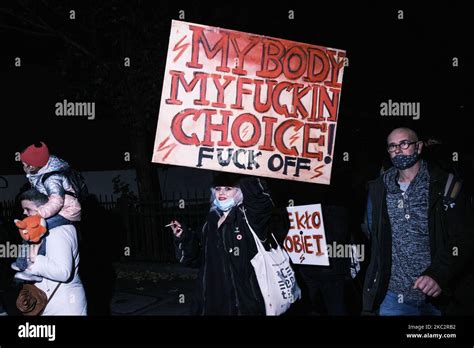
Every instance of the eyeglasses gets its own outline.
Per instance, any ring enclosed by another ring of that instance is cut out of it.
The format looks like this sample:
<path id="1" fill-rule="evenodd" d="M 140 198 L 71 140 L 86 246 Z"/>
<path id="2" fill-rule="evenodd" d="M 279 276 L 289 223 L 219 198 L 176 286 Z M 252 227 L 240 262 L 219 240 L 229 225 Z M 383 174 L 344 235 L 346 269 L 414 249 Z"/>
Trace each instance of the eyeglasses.
<path id="1" fill-rule="evenodd" d="M 397 144 L 389 144 L 387 148 L 387 151 L 390 152 L 395 152 L 398 147 L 403 150 L 404 150 L 408 149 L 411 145 L 417 143 L 418 141 L 409 142 L 408 140 L 404 140 Z"/>

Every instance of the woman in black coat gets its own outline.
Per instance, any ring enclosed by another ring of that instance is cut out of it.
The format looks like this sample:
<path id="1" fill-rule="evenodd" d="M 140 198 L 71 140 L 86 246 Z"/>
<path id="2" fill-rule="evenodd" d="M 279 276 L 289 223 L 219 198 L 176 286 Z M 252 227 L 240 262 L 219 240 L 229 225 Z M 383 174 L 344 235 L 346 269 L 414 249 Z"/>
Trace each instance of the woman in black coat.
<path id="1" fill-rule="evenodd" d="M 192 309 L 193 315 L 265 315 L 265 305 L 251 261 L 257 252 L 254 238 L 249 228 L 248 223 L 262 242 L 266 240 L 268 223 L 272 213 L 273 203 L 267 189 L 265 181 L 255 177 L 244 177 L 238 180 L 236 175 L 222 173 L 215 178 L 211 192 L 211 208 L 201 229 L 197 231 L 188 230 L 177 221 L 171 221 L 175 240 L 176 256 L 183 265 L 199 268 L 195 298 Z"/>

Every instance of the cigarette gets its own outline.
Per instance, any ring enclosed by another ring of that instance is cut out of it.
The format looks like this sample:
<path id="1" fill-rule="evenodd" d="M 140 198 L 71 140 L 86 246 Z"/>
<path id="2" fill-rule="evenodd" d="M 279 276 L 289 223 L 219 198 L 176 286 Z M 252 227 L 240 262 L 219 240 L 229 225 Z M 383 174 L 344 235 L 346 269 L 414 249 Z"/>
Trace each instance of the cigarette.
<path id="1" fill-rule="evenodd" d="M 170 223 L 170 224 L 163 226 L 165 227 L 169 227 L 175 224 L 176 223 Z"/>

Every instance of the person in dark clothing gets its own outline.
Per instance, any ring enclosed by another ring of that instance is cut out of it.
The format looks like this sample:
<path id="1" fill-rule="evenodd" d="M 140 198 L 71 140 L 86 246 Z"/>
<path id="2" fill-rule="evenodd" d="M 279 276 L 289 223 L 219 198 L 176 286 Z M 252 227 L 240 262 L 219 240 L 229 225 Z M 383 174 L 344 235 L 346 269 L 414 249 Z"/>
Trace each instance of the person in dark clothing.
<path id="1" fill-rule="evenodd" d="M 83 217 L 81 221 L 81 239 L 79 243 L 81 255 L 81 264 L 79 272 L 85 291 L 87 302 L 87 310 L 89 316 L 102 316 L 111 314 L 111 303 L 115 290 L 115 285 L 117 276 L 114 267 L 113 263 L 120 261 L 120 253 L 121 249 L 119 243 L 124 227 L 118 211 L 109 211 L 102 207 L 95 195 L 90 195 L 80 204 L 82 205 Z M 100 231 L 112 231 L 114 236 L 113 238 L 109 235 Z"/>
<path id="2" fill-rule="evenodd" d="M 262 242 L 266 241 L 267 237 L 268 224 L 272 213 L 273 204 L 265 181 L 255 177 L 244 177 L 237 181 L 238 176 L 222 173 L 216 177 L 212 190 L 211 201 L 211 209 L 202 228 L 198 231 L 189 230 L 176 221 L 172 221 L 177 257 L 183 265 L 199 268 L 196 293 L 192 308 L 193 315 L 265 315 L 265 305 L 251 261 L 257 253 L 254 238 L 245 219 L 246 214 L 249 223 Z"/>
<path id="3" fill-rule="evenodd" d="M 297 282 L 302 292 L 302 298 L 291 307 L 288 315 L 323 315 L 338 316 L 356 314 L 360 313 L 360 292 L 351 276 L 351 264 L 349 255 L 334 253 L 329 254 L 329 266 L 323 266 L 294 263 L 293 267 L 297 276 Z M 345 248 L 355 241 L 350 216 L 355 208 L 354 198 L 356 194 L 351 181 L 353 173 L 346 163 L 334 161 L 331 179 L 331 185 L 316 185 L 312 183 L 292 182 L 290 186 L 286 186 L 279 192 L 276 186 L 273 195 L 277 202 L 288 202 L 288 206 L 299 206 L 321 203 L 326 243 L 333 251 L 341 247 Z M 287 207 L 283 207 L 278 212 L 278 216 L 281 216 L 279 225 L 271 229 L 278 232 L 278 240 L 283 243 L 290 227 Z"/>
<path id="4" fill-rule="evenodd" d="M 310 301 L 312 312 L 321 315 L 348 315 L 349 313 L 346 301 L 346 281 L 350 275 L 350 261 L 348 257 L 336 257 L 336 254 L 329 257 L 329 266 L 299 265 L 297 267 L 302 279 L 301 286 L 306 287 L 307 293 Z M 345 245 L 349 243 L 348 215 L 347 211 L 344 207 L 336 206 L 322 206 L 327 244 L 331 246 L 336 245 Z"/>
<path id="5" fill-rule="evenodd" d="M 448 173 L 419 158 L 423 145 L 413 130 L 406 128 L 397 128 L 390 133 L 387 140 L 390 157 L 394 166 L 385 172 L 377 179 L 369 184 L 369 198 L 366 230 L 371 241 L 371 259 L 367 270 L 363 294 L 363 313 L 385 315 L 407 315 L 474 314 L 474 286 L 473 263 L 474 247 L 472 214 L 468 211 L 471 207 L 462 190 L 461 182 L 454 178 L 451 185 L 447 185 L 448 179 L 452 178 Z M 451 187 L 450 203 L 446 204 L 446 190 Z"/>

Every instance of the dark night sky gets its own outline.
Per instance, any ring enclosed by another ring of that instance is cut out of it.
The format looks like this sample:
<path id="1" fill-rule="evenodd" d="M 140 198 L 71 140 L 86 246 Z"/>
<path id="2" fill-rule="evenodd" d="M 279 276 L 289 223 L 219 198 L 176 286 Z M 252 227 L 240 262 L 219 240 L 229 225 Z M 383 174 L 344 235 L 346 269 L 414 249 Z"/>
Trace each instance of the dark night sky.
<path id="1" fill-rule="evenodd" d="M 473 88 L 471 83 L 473 58 L 469 48 L 473 37 L 469 34 L 470 12 L 465 8 L 447 5 L 432 7 L 414 8 L 400 5 L 347 7 L 338 4 L 321 6 L 317 1 L 311 9 L 306 1 L 301 4 L 275 5 L 271 1 L 256 8 L 252 1 L 215 5 L 179 5 L 176 1 L 163 4 L 156 2 L 139 3 L 145 13 L 152 7 L 160 10 L 167 21 L 159 27 L 168 29 L 159 34 L 167 48 L 171 19 L 178 19 L 178 10 L 185 9 L 186 21 L 348 50 L 349 66 L 345 69 L 335 154 L 345 151 L 368 152 L 369 156 L 381 156 L 387 131 L 401 123 L 402 119 L 382 119 L 379 115 L 380 102 L 390 99 L 400 101 L 421 101 L 421 120 L 410 122 L 422 134 L 438 136 L 460 151 L 473 153 L 471 147 L 466 141 L 470 135 L 469 117 L 472 113 Z M 55 72 L 56 57 L 60 56 L 65 48 L 64 42 L 58 38 L 36 37 L 10 30 L 0 29 L 1 54 L 0 69 L 1 99 L 0 174 L 21 173 L 21 169 L 14 160 L 14 153 L 33 139 L 44 139 L 53 151 L 83 170 L 99 170 L 128 168 L 122 157 L 129 147 L 128 130 L 120 126 L 116 116 L 106 104 L 96 104 L 96 120 L 59 118 L 54 115 L 54 104 L 59 101 L 61 92 L 68 84 L 78 82 L 67 80 Z M 93 10 L 95 2 L 70 2 L 72 8 L 79 7 L 78 20 Z M 158 115 L 162 76 L 149 76 L 158 80 L 157 89 L 149 92 L 157 96 L 153 109 Z M 22 69 L 12 67 L 16 55 L 22 57 Z M 459 58 L 460 67 L 452 68 L 451 61 L 454 56 Z M 401 22 L 397 18 L 397 9 L 404 10 L 405 19 Z M 295 21 L 288 20 L 288 10 L 295 10 Z M 164 68 L 166 51 L 156 63 Z M 152 131 L 156 126 L 156 118 L 149 126 Z M 72 64 L 68 69 L 77 68 Z"/>

